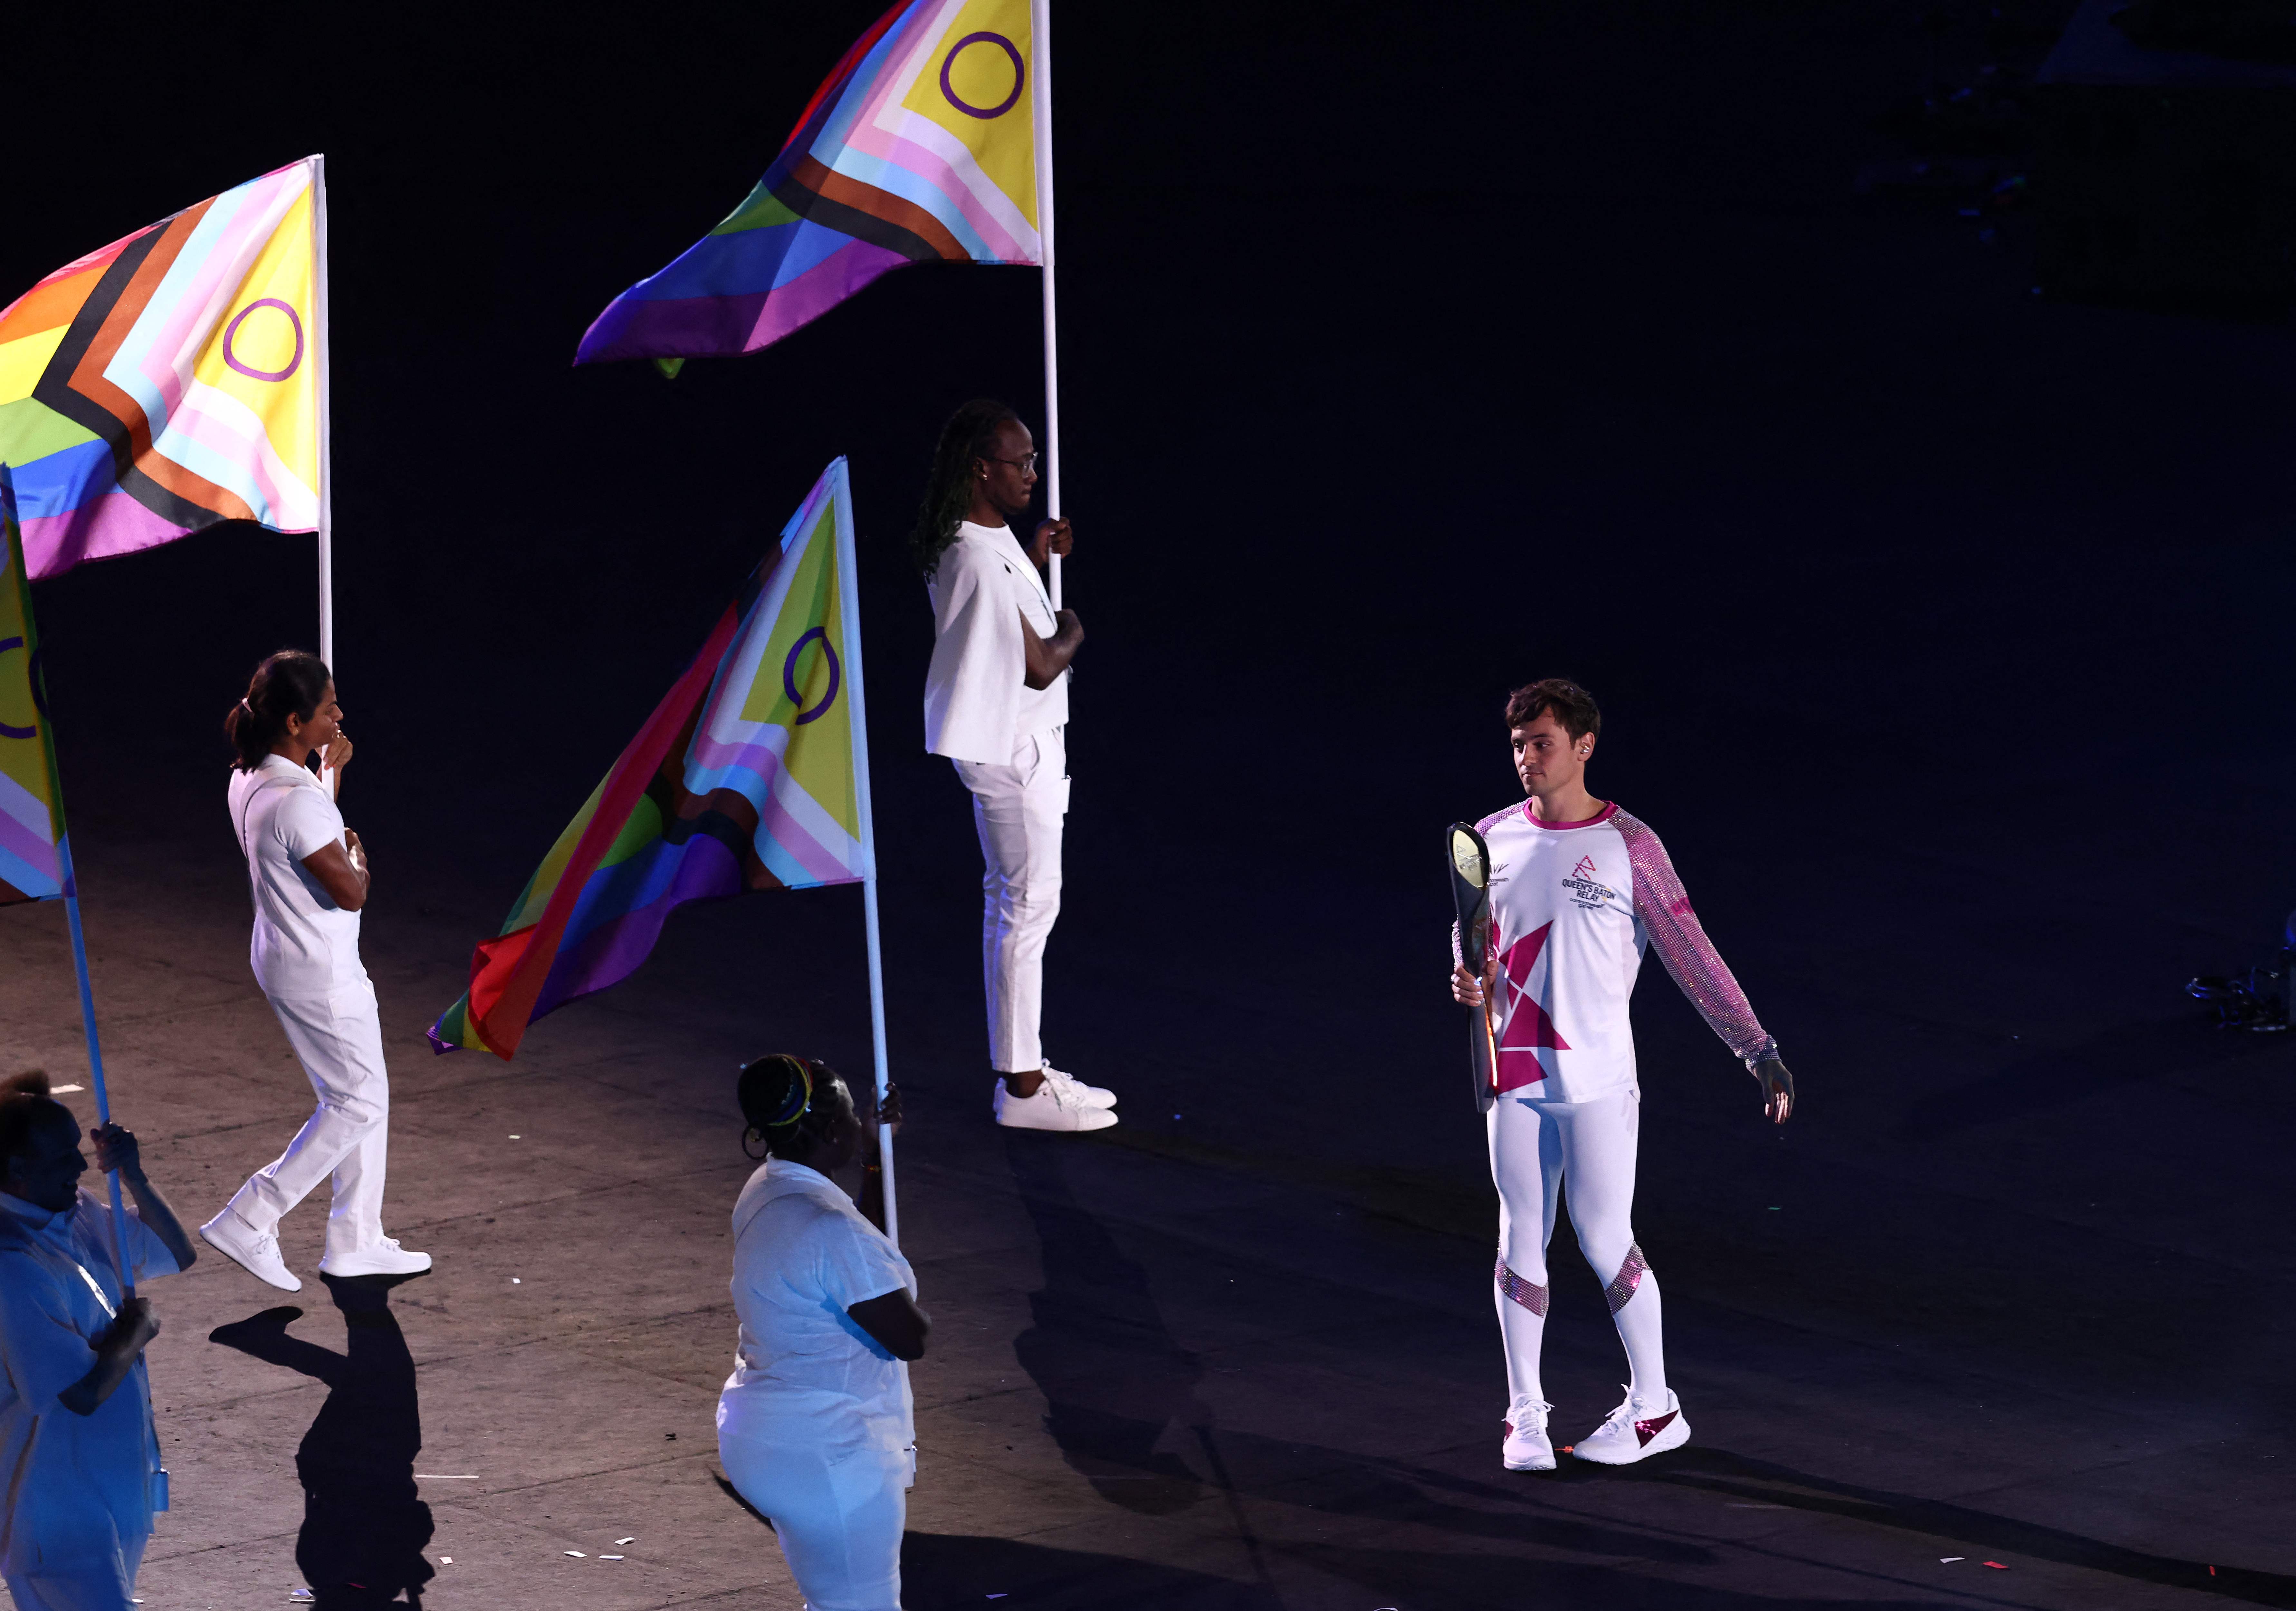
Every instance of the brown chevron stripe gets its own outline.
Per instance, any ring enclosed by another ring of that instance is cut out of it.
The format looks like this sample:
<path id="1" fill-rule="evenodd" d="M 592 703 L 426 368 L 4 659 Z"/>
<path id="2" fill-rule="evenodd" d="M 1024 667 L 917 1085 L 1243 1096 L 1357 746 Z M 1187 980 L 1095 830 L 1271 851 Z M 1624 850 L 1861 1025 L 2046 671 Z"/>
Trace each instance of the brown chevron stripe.
<path id="1" fill-rule="evenodd" d="M 953 261 L 971 261 L 971 255 L 940 221 L 921 206 L 829 169 L 808 154 L 800 154 L 790 166 L 790 177 L 813 196 L 852 214 L 890 226 L 928 249 L 929 257 Z M 817 207 L 801 209 L 783 197 L 785 205 L 819 222 L 911 256 L 918 255 L 908 246 L 845 221 Z"/>
<path id="2" fill-rule="evenodd" d="M 73 386 L 70 380 L 150 253 L 160 243 L 165 226 L 156 226 L 129 241 L 100 275 L 34 387 L 35 399 L 105 441 L 112 457 L 115 483 L 164 519 L 193 530 L 213 522 L 214 512 L 185 502 L 151 481 L 134 467 L 128 424 Z"/>
<path id="3" fill-rule="evenodd" d="M 756 851 L 755 840 L 760 819 L 757 805 L 737 790 L 720 788 L 697 797 L 684 788 L 684 762 L 690 737 L 667 757 L 648 791 L 661 817 L 663 842 L 681 847 L 697 836 L 715 838 L 733 855 L 740 867 L 743 886 L 750 892 L 784 887 L 766 867 Z"/>
<path id="4" fill-rule="evenodd" d="M 115 416 L 126 429 L 129 464 L 160 489 L 207 514 L 207 519 L 190 523 L 203 525 L 219 520 L 252 520 L 255 513 L 241 497 L 152 450 L 151 423 L 134 398 L 108 381 L 102 374 L 127 333 L 144 312 L 180 251 L 211 203 L 204 201 L 177 215 L 160 228 L 160 238 L 135 267 L 128 283 L 109 311 L 70 376 L 70 387 Z M 150 505 L 123 473 L 122 487 Z M 164 509 L 154 508 L 167 518 L 177 518 Z"/>

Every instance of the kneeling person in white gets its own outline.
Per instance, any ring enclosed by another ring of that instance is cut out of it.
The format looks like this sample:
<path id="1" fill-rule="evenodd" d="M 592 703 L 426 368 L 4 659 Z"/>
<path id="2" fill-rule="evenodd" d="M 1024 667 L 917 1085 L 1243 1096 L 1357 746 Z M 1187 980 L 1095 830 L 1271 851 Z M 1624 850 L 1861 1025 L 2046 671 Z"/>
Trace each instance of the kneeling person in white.
<path id="1" fill-rule="evenodd" d="M 77 1119 L 49 1095 L 46 1076 L 33 1073 L 0 1083 L 0 1480 L 6 1484 L 4 1512 L 0 1512 L 0 1569 L 18 1611 L 127 1611 L 155 1516 L 168 1505 L 143 1351 L 160 1328 L 147 1298 L 125 1296 L 119 1283 L 114 1220 L 109 1204 L 78 1188 L 87 1166 Z M 99 1167 L 118 1170 L 134 1204 L 123 1227 L 131 1282 L 139 1286 L 192 1265 L 195 1251 L 172 1211 L 144 1175 L 134 1135 L 115 1124 L 94 1131 Z"/>
<path id="2" fill-rule="evenodd" d="M 1454 999 L 1477 1007 L 1488 999 L 1496 1043 L 1496 1094 L 1487 1121 L 1492 1173 L 1502 1200 L 1496 1296 L 1511 1391 L 1502 1461 L 1512 1469 L 1553 1469 L 1539 1352 L 1549 1295 L 1546 1254 L 1562 1191 L 1583 1252 L 1604 1287 L 1632 1373 L 1625 1401 L 1572 1450 L 1580 1459 L 1628 1464 L 1686 1443 L 1690 1428 L 1665 1377 L 1660 1290 L 1631 1229 L 1640 1097 L 1628 1007 L 1644 946 L 1654 945 L 1669 974 L 1762 1086 L 1768 1117 L 1783 1124 L 1792 1111 L 1793 1082 L 1734 978 L 1711 946 L 1658 838 L 1642 822 L 1586 791 L 1583 773 L 1601 729 L 1600 710 L 1582 688 L 1557 678 L 1513 691 L 1505 711 L 1517 772 L 1529 800 L 1479 824 L 1490 852 L 1491 944 L 1485 977 L 1455 967 Z"/>
<path id="3" fill-rule="evenodd" d="M 429 1254 L 405 1250 L 384 1235 L 381 1215 L 387 1160 L 389 1089 L 375 992 L 358 955 L 360 917 L 371 880 L 364 846 L 345 826 L 328 787 L 308 768 L 316 752 L 339 778 L 351 756 L 332 677 L 316 655 L 285 651 L 266 659 L 225 723 L 237 753 L 228 793 L 229 815 L 247 862 L 254 909 L 250 958 L 253 971 L 317 1096 L 316 1109 L 282 1155 L 247 1180 L 223 1211 L 200 1229 L 203 1238 L 263 1280 L 290 1292 L 302 1285 L 279 1255 L 276 1232 L 279 1221 L 323 1180 L 332 1179 L 332 1196 L 320 1269 L 328 1275 L 413 1274 L 430 1269 Z"/>
<path id="4" fill-rule="evenodd" d="M 884 1234 L 877 1124 L 863 1121 L 842 1079 L 821 1062 L 777 1054 L 743 1066 L 737 1092 L 750 1130 L 769 1155 L 743 1188 L 734 1211 L 734 1268 L 731 1286 L 740 1323 L 736 1368 L 722 1390 L 717 1418 L 721 1464 L 739 1493 L 773 1523 L 788 1566 L 810 1611 L 898 1611 L 906 1495 L 915 1472 L 911 1392 L 903 1362 L 922 1358 L 931 1321 L 914 1304 L 916 1283 L 909 1265 Z M 859 1208 L 830 1177 L 859 1155 L 868 1166 Z M 898 1094 L 889 1092 L 883 1121 L 898 1123 Z"/>
<path id="5" fill-rule="evenodd" d="M 1008 1127 L 1063 1130 L 1098 1130 L 1116 1123 L 1113 1092 L 1081 1081 L 1045 1062 L 1039 1038 L 1044 950 L 1060 908 L 1062 840 L 1070 793 L 1065 746 L 1069 670 L 1084 635 L 1073 611 L 1054 611 L 1041 572 L 1054 555 L 1071 552 L 1073 537 L 1064 519 L 1042 522 L 1024 553 L 1013 525 L 1026 521 L 1037 478 L 1034 442 L 1027 427 L 1003 405 L 981 399 L 959 408 L 944 428 L 912 544 L 933 606 L 937 633 L 924 701 L 927 752 L 950 758 L 971 794 L 985 865 L 983 957 L 995 1117 Z"/>

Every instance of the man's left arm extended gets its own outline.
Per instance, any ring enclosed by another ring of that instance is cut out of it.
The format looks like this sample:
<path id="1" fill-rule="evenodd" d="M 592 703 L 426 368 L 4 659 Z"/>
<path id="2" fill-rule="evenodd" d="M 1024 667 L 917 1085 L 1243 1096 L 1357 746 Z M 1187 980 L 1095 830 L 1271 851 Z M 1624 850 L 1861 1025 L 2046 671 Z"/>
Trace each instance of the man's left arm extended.
<path id="1" fill-rule="evenodd" d="M 1742 1061 L 1763 1090 L 1766 1117 L 1781 1125 L 1791 1117 L 1795 1097 L 1792 1076 L 1780 1058 L 1776 1041 L 1761 1026 L 1738 982 L 1709 939 L 1660 842 L 1638 824 L 1626 831 L 1634 878 L 1636 916 L 1668 971 L 1708 1023 Z"/>

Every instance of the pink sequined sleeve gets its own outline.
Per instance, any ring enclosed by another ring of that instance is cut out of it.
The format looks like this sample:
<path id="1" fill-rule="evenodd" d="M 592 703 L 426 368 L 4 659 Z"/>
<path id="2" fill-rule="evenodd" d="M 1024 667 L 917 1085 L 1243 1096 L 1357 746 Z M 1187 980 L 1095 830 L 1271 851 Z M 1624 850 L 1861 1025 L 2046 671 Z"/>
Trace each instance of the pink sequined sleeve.
<path id="1" fill-rule="evenodd" d="M 1611 821 L 1625 840 L 1634 878 L 1636 915 L 1666 968 L 1710 1027 L 1740 1058 L 1750 1062 L 1776 1056 L 1777 1044 L 1762 1028 L 1738 983 L 1707 937 L 1660 838 L 1639 820 L 1621 810 Z"/>

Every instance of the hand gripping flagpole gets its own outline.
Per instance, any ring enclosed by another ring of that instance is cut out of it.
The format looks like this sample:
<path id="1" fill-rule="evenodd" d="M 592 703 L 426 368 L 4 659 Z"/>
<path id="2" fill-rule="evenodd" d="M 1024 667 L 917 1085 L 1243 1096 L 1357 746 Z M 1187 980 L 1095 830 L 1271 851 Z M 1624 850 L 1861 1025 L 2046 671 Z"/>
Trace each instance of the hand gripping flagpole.
<path id="1" fill-rule="evenodd" d="M 1054 259 L 1054 171 L 1049 24 L 1049 0 L 1030 0 L 1033 81 L 1031 108 L 1040 257 L 1042 267 L 1042 314 L 1045 372 L 1046 434 L 1044 455 L 1046 470 L 1048 516 L 1058 521 L 1062 511 L 1061 470 Z M 1049 557 L 1049 596 L 1055 612 L 1062 607 L 1062 559 L 1055 553 Z"/>
<path id="2" fill-rule="evenodd" d="M 841 583 L 838 590 L 841 632 L 848 664 L 845 681 L 851 705 L 856 801 L 865 869 L 863 885 L 876 1096 L 881 1113 L 890 1088 L 890 1079 L 872 797 L 870 785 L 861 634 L 849 473 L 842 456 L 835 463 L 836 559 Z M 885 1235 L 898 1248 L 898 1221 L 892 1127 L 881 1122 L 879 1132 Z"/>
<path id="3" fill-rule="evenodd" d="M 61 784 L 39 658 L 39 645 L 29 595 L 28 563 L 21 548 L 12 479 L 7 465 L 0 463 L 0 524 L 4 524 L 8 551 L 4 558 L 17 588 L 29 664 L 28 677 L 50 781 L 52 822 L 76 972 L 93 1089 L 100 1124 L 109 1125 L 111 1116 L 76 880 L 62 806 Z M 124 1299 L 135 1296 L 125 1231 L 125 1208 L 117 1169 L 107 1171 L 113 1233 L 113 1253 Z"/>

